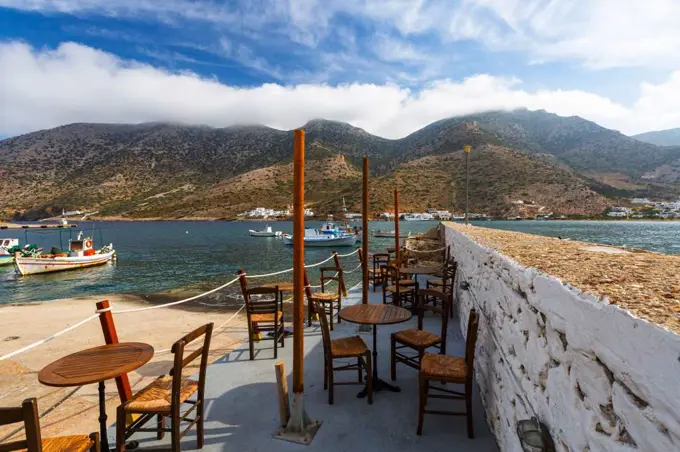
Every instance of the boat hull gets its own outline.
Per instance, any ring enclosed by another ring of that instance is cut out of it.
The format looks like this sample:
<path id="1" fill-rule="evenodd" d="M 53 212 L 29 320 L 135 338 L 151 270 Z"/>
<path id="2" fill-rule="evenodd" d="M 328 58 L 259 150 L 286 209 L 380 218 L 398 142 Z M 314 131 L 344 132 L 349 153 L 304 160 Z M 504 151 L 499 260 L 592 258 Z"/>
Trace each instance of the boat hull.
<path id="1" fill-rule="evenodd" d="M 102 265 L 112 260 L 116 251 L 110 251 L 102 254 L 96 254 L 92 256 L 74 257 L 50 257 L 38 258 L 18 257 L 15 261 L 16 268 L 21 275 L 29 275 L 55 272 L 79 269 L 93 266 Z"/>
<path id="2" fill-rule="evenodd" d="M 276 232 L 266 232 L 250 230 L 249 232 L 250 236 L 257 237 L 276 237 Z"/>
<path id="3" fill-rule="evenodd" d="M 14 256 L 10 255 L 0 255 L 0 266 L 4 266 L 13 264 L 14 262 Z"/>
<path id="4" fill-rule="evenodd" d="M 350 246 L 354 246 L 357 240 L 356 236 L 333 237 L 329 236 L 330 237 L 315 238 L 305 237 L 304 240 L 305 247 L 327 247 Z M 284 244 L 289 245 L 293 245 L 293 236 L 283 236 Z"/>

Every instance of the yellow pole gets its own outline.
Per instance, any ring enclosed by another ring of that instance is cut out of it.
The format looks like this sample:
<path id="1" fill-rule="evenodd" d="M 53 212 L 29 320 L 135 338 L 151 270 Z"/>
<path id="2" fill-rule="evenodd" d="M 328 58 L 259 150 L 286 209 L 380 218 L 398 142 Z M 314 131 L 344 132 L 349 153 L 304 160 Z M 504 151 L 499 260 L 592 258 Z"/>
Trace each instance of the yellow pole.
<path id="1" fill-rule="evenodd" d="M 368 265 L 368 259 L 369 233 L 368 229 L 369 203 L 368 182 L 369 172 L 369 161 L 367 156 L 364 156 L 363 161 L 363 182 L 362 205 L 362 254 L 367 257 L 362 260 L 362 303 L 367 305 L 369 296 L 368 291 L 369 282 Z"/>

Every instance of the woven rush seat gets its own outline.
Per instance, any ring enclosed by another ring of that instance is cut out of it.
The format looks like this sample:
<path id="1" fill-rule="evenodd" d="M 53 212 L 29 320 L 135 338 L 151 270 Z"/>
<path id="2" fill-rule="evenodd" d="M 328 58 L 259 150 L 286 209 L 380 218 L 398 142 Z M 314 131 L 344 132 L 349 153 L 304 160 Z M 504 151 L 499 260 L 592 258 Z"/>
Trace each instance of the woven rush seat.
<path id="1" fill-rule="evenodd" d="M 272 313 L 265 313 L 263 314 L 252 314 L 251 317 L 251 321 L 256 322 L 273 322 L 274 320 L 274 314 Z M 278 310 L 277 314 L 279 321 L 283 316 L 283 312 Z"/>
<path id="2" fill-rule="evenodd" d="M 354 357 L 361 355 L 367 352 L 368 348 L 363 340 L 358 336 L 351 336 L 353 337 L 348 337 L 331 340 L 331 353 L 333 358 Z"/>
<path id="3" fill-rule="evenodd" d="M 84 452 L 89 450 L 94 445 L 94 441 L 87 435 L 73 435 L 71 436 L 67 436 L 47 438 L 42 439 L 42 452 Z M 26 452 L 28 449 L 24 449 L 19 452 Z"/>
<path id="4" fill-rule="evenodd" d="M 133 396 L 130 401 L 126 406 L 128 411 L 137 412 L 154 412 L 165 411 L 169 413 L 171 409 L 172 387 L 172 376 L 160 377 Z M 182 378 L 181 384 L 179 402 L 182 403 L 198 390 L 199 386 L 199 382 L 189 379 Z"/>
<path id="5" fill-rule="evenodd" d="M 413 287 L 406 287 L 402 286 L 399 290 L 402 293 L 407 293 L 412 292 L 416 289 Z M 392 285 L 384 288 L 384 291 L 391 292 L 396 292 L 397 290 L 396 286 Z"/>
<path id="6" fill-rule="evenodd" d="M 411 328 L 394 333 L 395 338 L 401 342 L 406 344 L 418 347 L 429 347 L 440 342 L 441 338 L 440 336 L 427 331 L 421 330 L 417 328 Z"/>
<path id="7" fill-rule="evenodd" d="M 335 301 L 339 299 L 339 295 L 336 293 L 324 293 L 320 292 L 318 293 L 314 293 L 311 298 L 314 300 L 321 301 L 321 302 L 326 301 Z"/>
<path id="8" fill-rule="evenodd" d="M 423 356 L 421 363 L 421 372 L 428 377 L 441 377 L 451 379 L 465 379 L 468 372 L 468 367 L 464 358 L 446 355 L 428 353 Z"/>
<path id="9" fill-rule="evenodd" d="M 398 281 L 398 284 L 402 286 L 415 286 L 416 284 L 417 283 L 413 280 L 409 279 L 402 279 Z"/>

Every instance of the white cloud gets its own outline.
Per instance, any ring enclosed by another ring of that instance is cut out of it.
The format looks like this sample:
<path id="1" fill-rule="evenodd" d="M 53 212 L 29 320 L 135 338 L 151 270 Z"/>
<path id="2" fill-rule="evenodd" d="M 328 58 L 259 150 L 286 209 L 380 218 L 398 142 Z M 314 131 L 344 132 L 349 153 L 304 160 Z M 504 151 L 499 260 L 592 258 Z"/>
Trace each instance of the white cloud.
<path id="1" fill-rule="evenodd" d="M 356 83 L 334 86 L 319 84 L 303 84 L 292 86 L 268 84 L 253 88 L 232 87 L 188 72 L 175 73 L 132 61 L 124 61 L 113 55 L 74 43 L 64 43 L 55 50 L 43 49 L 37 50 L 24 43 L 0 43 L 0 135 L 10 136 L 74 122 L 99 122 L 132 123 L 148 121 L 173 121 L 221 126 L 246 123 L 260 123 L 285 130 L 300 126 L 310 119 L 320 117 L 348 122 L 375 134 L 396 139 L 444 117 L 496 109 L 510 109 L 519 107 L 540 108 L 562 115 L 578 115 L 629 133 L 680 126 L 680 70 L 662 84 L 642 84 L 640 97 L 632 110 L 599 95 L 581 91 L 540 90 L 531 92 L 521 89 L 521 81 L 479 74 L 460 81 L 438 80 L 417 93 L 394 84 L 368 84 Z"/>

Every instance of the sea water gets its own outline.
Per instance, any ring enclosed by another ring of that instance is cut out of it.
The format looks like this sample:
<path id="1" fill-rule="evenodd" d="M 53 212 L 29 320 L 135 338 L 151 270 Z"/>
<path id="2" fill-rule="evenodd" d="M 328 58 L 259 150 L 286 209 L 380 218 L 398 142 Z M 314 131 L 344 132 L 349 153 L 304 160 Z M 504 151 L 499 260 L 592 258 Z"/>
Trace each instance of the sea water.
<path id="1" fill-rule="evenodd" d="M 81 229 L 86 236 L 93 236 L 96 248 L 112 242 L 119 257 L 115 263 L 79 270 L 42 275 L 18 276 L 12 266 L 0 267 L 0 304 L 121 293 L 145 295 L 180 291 L 197 292 L 218 286 L 234 278 L 237 270 L 242 268 L 250 275 L 277 271 L 292 267 L 292 247 L 284 245 L 282 239 L 249 237 L 248 229 L 264 229 L 266 222 L 180 221 L 140 221 L 136 222 L 78 222 L 78 230 L 0 230 L 0 238 L 20 237 L 22 246 L 27 240 L 48 250 L 53 246 L 67 248 L 69 235 L 74 238 Z M 674 254 L 680 253 L 680 223 L 668 222 L 513 221 L 485 221 L 475 225 L 607 244 L 627 246 Z M 402 222 L 399 227 L 402 232 L 422 233 L 438 223 L 432 221 Z M 311 264 L 327 258 L 334 248 L 306 248 L 306 262 Z M 370 237 L 370 251 L 383 251 L 394 244 L 394 239 Z M 271 222 L 272 230 L 292 233 L 292 222 Z M 359 262 L 355 255 L 341 260 L 343 267 L 351 271 Z M 369 222 L 369 229 L 393 229 L 392 222 Z M 349 287 L 361 280 L 359 271 L 346 275 Z M 266 281 L 292 281 L 292 272 Z M 318 279 L 318 267 L 308 272 L 313 285 Z M 335 249 L 341 254 L 354 251 L 350 246 Z M 318 227 L 322 223 L 309 221 L 306 225 Z"/>

